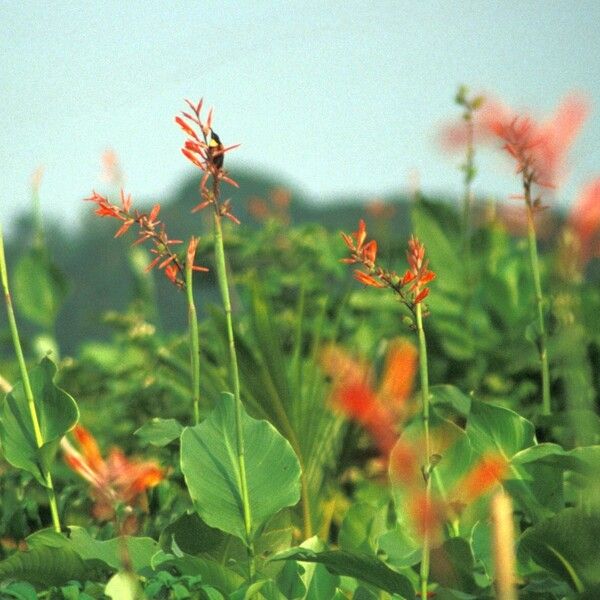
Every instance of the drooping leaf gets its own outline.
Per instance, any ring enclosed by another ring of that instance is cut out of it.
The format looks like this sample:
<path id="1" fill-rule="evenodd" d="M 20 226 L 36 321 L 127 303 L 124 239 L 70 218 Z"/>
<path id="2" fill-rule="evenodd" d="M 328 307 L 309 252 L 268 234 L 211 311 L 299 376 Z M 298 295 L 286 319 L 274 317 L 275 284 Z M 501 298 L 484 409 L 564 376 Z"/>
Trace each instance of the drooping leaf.
<path id="1" fill-rule="evenodd" d="M 150 566 L 152 557 L 159 549 L 158 543 L 154 540 L 147 537 L 125 536 L 108 540 L 97 540 L 91 537 L 83 527 L 69 527 L 70 533 L 69 539 L 71 548 L 85 561 L 100 561 L 117 570 L 122 566 L 123 553 L 126 549 L 131 566 L 136 573 Z"/>
<path id="2" fill-rule="evenodd" d="M 202 519 L 209 525 L 246 540 L 235 425 L 235 404 L 232 394 L 223 394 L 221 400 L 206 420 L 198 425 L 184 429 L 181 440 L 181 467 L 191 496 Z M 252 539 L 271 516 L 286 507 L 295 505 L 300 497 L 300 465 L 288 441 L 268 422 L 254 419 L 242 410 L 242 431 L 245 442 L 245 461 L 252 526 L 250 534 Z"/>
<path id="3" fill-rule="evenodd" d="M 0 407 L 0 440 L 6 460 L 16 467 L 31 473 L 42 486 L 48 485 L 43 473 L 49 470 L 61 439 L 78 421 L 79 411 L 75 400 L 66 392 L 55 385 L 53 381 L 57 370 L 53 362 L 45 357 L 29 374 L 42 440 L 41 449 L 37 445 L 29 407 L 22 382 L 17 382 Z"/>
<path id="4" fill-rule="evenodd" d="M 27 538 L 28 550 L 16 552 L 8 558 L 0 562 L 0 582 L 9 579 L 15 579 L 25 581 L 40 587 L 63 584 L 70 580 L 82 580 L 95 578 L 96 574 L 83 560 L 70 546 L 68 540 L 62 535 L 50 530 L 43 530 Z"/>
<path id="5" fill-rule="evenodd" d="M 404 576 L 392 570 L 379 560 L 373 557 L 349 553 L 344 551 L 333 551 L 315 552 L 309 549 L 293 548 L 276 556 L 273 560 L 293 560 L 319 563 L 325 565 L 330 572 L 337 575 L 353 577 L 377 587 L 392 594 L 399 594 L 407 600 L 411 600 L 415 598 L 414 590 L 409 580 Z"/>

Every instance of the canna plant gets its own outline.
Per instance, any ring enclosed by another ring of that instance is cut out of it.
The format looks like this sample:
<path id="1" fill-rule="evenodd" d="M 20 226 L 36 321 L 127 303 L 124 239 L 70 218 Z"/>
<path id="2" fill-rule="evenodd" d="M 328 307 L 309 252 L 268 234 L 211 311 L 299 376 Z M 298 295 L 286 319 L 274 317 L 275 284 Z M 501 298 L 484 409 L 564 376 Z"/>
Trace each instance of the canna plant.
<path id="1" fill-rule="evenodd" d="M 14 351 L 18 362 L 21 379 L 12 389 L 8 390 L 0 409 L 0 440 L 6 460 L 12 465 L 29 473 L 46 489 L 52 522 L 55 532 L 61 532 L 61 524 L 51 468 L 61 438 L 76 425 L 79 415 L 77 404 L 71 396 L 53 384 L 57 369 L 53 362 L 47 357 L 43 358 L 39 365 L 29 372 L 22 348 L 10 291 L 2 230 L 0 226 L 0 277 Z"/>
<path id="2" fill-rule="evenodd" d="M 392 271 L 388 271 L 377 264 L 377 240 L 366 242 L 367 234 L 365 222 L 361 220 L 357 231 L 351 235 L 343 234 L 344 241 L 351 253 L 351 257 L 342 260 L 349 264 L 360 264 L 362 269 L 355 269 L 354 276 L 362 284 L 378 288 L 389 288 L 395 293 L 403 305 L 407 307 L 414 319 L 407 321 L 417 329 L 419 353 L 419 366 L 421 387 L 422 419 L 425 445 L 422 468 L 422 472 L 426 485 L 424 500 L 426 513 L 430 511 L 431 499 L 431 480 L 436 458 L 432 453 L 430 434 L 430 398 L 426 340 L 423 325 L 423 301 L 429 294 L 428 283 L 435 279 L 435 273 L 428 269 L 428 262 L 425 258 L 425 249 L 418 239 L 411 237 L 408 243 L 407 259 L 409 267 L 402 277 Z M 422 598 L 427 598 L 429 570 L 430 548 L 429 532 L 427 528 L 423 530 L 424 537 L 420 573 L 420 586 Z"/>

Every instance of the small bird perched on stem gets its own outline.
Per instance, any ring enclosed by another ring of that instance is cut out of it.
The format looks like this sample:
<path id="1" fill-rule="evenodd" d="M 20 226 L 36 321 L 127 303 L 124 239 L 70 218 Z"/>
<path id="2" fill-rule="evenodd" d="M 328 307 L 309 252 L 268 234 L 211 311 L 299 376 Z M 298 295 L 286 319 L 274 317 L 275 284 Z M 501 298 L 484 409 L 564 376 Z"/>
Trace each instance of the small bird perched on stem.
<path id="1" fill-rule="evenodd" d="M 214 165 L 219 169 L 223 168 L 224 158 L 224 154 L 223 152 L 224 148 L 218 135 L 211 129 L 211 138 L 208 145 L 208 155 L 210 162 Z"/>

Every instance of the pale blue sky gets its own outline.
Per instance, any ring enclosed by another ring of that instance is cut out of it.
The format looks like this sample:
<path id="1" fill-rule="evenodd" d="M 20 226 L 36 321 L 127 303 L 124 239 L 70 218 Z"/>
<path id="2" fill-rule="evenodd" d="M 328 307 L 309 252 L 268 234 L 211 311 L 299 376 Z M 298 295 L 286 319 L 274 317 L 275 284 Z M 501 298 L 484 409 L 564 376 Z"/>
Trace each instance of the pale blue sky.
<path id="1" fill-rule="evenodd" d="M 461 182 L 453 161 L 441 156 L 432 140 L 436 124 L 456 111 L 451 99 L 459 82 L 494 92 L 510 104 L 546 113 L 571 89 L 585 90 L 596 107 L 573 153 L 572 176 L 562 198 L 570 198 L 579 184 L 600 172 L 600 2 L 596 1 L 347 2 L 150 2 L 53 2 L 0 1 L 0 105 L 2 109 L 0 159 L 0 218 L 7 225 L 29 201 L 29 178 L 37 164 L 46 166 L 41 198 L 46 215 L 74 224 L 83 209 L 80 199 L 99 186 L 99 156 L 107 146 L 117 150 L 127 175 L 127 187 L 134 197 L 158 199 L 174 189 L 188 169 L 178 150 L 183 137 L 171 120 L 187 98 L 204 97 L 216 110 L 215 128 L 226 142 L 244 144 L 236 153 L 238 163 L 275 172 L 319 199 L 342 193 L 380 194 L 405 188 L 411 170 L 418 170 L 424 191 L 459 192 Z M 509 172 L 493 160 L 487 160 L 476 189 L 505 196 L 516 190 Z"/>

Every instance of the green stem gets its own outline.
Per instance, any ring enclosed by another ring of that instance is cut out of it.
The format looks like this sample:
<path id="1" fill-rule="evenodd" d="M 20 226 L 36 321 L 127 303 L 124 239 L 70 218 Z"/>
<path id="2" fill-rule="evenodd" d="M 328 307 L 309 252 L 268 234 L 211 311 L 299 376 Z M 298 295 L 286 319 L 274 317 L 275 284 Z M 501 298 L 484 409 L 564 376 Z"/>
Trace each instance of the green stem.
<path id="1" fill-rule="evenodd" d="M 5 299 L 9 326 L 15 352 L 19 365 L 23 387 L 29 410 L 37 447 L 41 448 L 44 444 L 42 433 L 32 390 L 21 345 L 9 287 L 2 229 L 0 224 L 0 277 Z M 51 515 L 54 528 L 56 532 L 61 532 L 61 528 L 56 498 L 51 474 L 40 462 L 39 466 L 45 480 Z"/>
<path id="2" fill-rule="evenodd" d="M 427 510 L 430 510 L 431 504 L 431 448 L 429 426 L 429 384 L 426 341 L 423 327 L 422 304 L 418 303 L 416 307 L 416 315 L 419 349 L 419 361 L 421 385 L 422 409 L 422 414 L 425 442 L 425 449 L 426 453 L 423 473 L 426 481 L 426 502 Z M 430 544 L 429 533 L 427 530 L 424 536 L 420 570 L 421 598 L 427 599 L 428 582 L 430 563 Z"/>
<path id="3" fill-rule="evenodd" d="M 242 427 L 242 406 L 240 390 L 240 383 L 237 356 L 233 331 L 231 304 L 224 249 L 221 216 L 215 212 L 214 217 L 214 233 L 216 272 L 225 312 L 230 360 L 231 374 L 235 403 L 235 414 L 236 436 L 242 505 L 247 544 L 250 561 L 250 573 L 252 578 L 254 574 L 254 548 L 252 538 L 252 518 L 249 499 L 249 495 L 246 475 L 244 441 Z"/>
<path id="4" fill-rule="evenodd" d="M 531 267 L 534 285 L 537 313 L 539 334 L 538 343 L 538 347 L 541 366 L 542 386 L 542 415 L 551 415 L 550 381 L 547 348 L 547 338 L 545 327 L 543 309 L 544 302 L 541 285 L 536 235 L 533 206 L 531 199 L 530 185 L 525 181 L 525 193 L 527 209 L 528 229 L 528 239 Z"/>
<path id="5" fill-rule="evenodd" d="M 199 403 L 200 405 L 200 361 L 199 332 L 196 309 L 193 294 L 193 278 L 192 261 L 187 260 L 185 270 L 186 290 L 188 306 L 188 316 L 189 338 L 191 369 L 194 420 L 197 425 L 200 420 Z"/>

